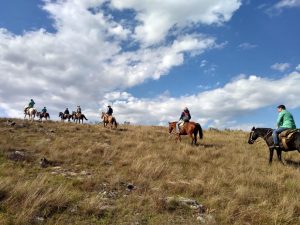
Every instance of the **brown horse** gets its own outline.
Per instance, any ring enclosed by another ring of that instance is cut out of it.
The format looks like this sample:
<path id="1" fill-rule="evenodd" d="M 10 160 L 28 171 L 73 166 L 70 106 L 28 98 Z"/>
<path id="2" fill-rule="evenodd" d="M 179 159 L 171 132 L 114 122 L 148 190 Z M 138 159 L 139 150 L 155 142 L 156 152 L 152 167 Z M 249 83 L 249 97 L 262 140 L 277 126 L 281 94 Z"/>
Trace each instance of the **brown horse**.
<path id="1" fill-rule="evenodd" d="M 72 117 L 75 122 L 77 123 L 79 120 L 79 124 L 81 119 L 82 123 L 83 125 L 83 119 L 88 120 L 85 116 L 85 115 L 81 113 L 76 113 L 74 110 L 72 113 Z"/>
<path id="2" fill-rule="evenodd" d="M 102 112 L 101 117 L 102 120 L 103 118 L 103 123 L 105 128 L 109 123 L 110 127 L 111 129 L 114 125 L 115 128 L 117 128 L 117 122 L 115 118 L 115 117 L 107 115 L 106 113 Z"/>
<path id="3" fill-rule="evenodd" d="M 67 119 L 68 119 L 68 122 L 70 122 L 70 119 L 73 119 L 73 115 L 69 114 L 64 114 L 63 112 L 59 112 L 59 116 L 61 119 L 63 121 Z"/>
<path id="4" fill-rule="evenodd" d="M 181 141 L 181 135 L 189 135 L 192 140 L 191 144 L 197 144 L 197 135 L 199 132 L 199 136 L 201 140 L 203 137 L 203 133 L 201 125 L 199 123 L 191 122 L 185 122 L 183 126 L 180 130 L 180 133 L 176 133 L 177 138 L 175 139 Z M 174 122 L 169 122 L 169 134 L 173 133 L 172 132 L 172 131 L 176 131 L 176 127 L 177 123 L 176 121 Z"/>
<path id="5" fill-rule="evenodd" d="M 180 135 L 188 135 L 191 137 L 192 141 L 191 145 L 195 144 L 196 146 L 197 142 L 197 135 L 199 132 L 199 136 L 201 140 L 203 137 L 203 133 L 202 128 L 199 123 L 191 122 L 185 122 L 183 126 L 180 130 L 180 133 L 176 133 L 177 138 L 175 139 L 181 141 L 181 139 Z M 172 131 L 176 131 L 176 127 L 177 123 L 176 121 L 174 122 L 169 122 L 169 134 L 173 133 L 172 132 Z"/>
<path id="6" fill-rule="evenodd" d="M 49 113 L 45 112 L 47 113 L 37 112 L 36 116 L 37 115 L 38 118 L 39 116 L 39 120 L 42 121 L 42 118 L 45 118 L 46 120 L 50 119 L 50 117 Z"/>

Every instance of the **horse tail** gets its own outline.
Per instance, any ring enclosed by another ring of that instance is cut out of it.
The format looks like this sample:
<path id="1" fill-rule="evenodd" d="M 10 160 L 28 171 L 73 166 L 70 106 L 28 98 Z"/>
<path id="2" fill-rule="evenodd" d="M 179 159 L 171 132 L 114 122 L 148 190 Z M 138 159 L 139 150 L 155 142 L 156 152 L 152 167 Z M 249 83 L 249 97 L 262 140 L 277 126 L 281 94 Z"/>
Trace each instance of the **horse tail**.
<path id="1" fill-rule="evenodd" d="M 201 125 L 198 123 L 196 123 L 196 126 L 198 129 L 200 139 L 203 139 L 203 131 Z"/>
<path id="2" fill-rule="evenodd" d="M 118 125 L 118 124 L 115 118 L 114 117 L 114 123 L 116 129 Z"/>
<path id="3" fill-rule="evenodd" d="M 86 119 L 84 120 L 88 120 L 85 116 L 84 114 L 83 117 Z"/>

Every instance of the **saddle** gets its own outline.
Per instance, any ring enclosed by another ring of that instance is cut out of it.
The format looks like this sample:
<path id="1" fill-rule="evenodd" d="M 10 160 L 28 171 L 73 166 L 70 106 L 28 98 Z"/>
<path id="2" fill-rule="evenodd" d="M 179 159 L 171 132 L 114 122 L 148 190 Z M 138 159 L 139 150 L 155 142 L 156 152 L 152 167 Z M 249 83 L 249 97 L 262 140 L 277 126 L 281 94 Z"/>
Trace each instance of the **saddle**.
<path id="1" fill-rule="evenodd" d="M 279 134 L 279 140 L 280 140 L 282 144 L 285 149 L 289 149 L 289 146 L 288 146 L 291 141 L 292 141 L 295 134 L 300 132 L 298 129 L 288 129 L 286 130 L 285 130 Z"/>

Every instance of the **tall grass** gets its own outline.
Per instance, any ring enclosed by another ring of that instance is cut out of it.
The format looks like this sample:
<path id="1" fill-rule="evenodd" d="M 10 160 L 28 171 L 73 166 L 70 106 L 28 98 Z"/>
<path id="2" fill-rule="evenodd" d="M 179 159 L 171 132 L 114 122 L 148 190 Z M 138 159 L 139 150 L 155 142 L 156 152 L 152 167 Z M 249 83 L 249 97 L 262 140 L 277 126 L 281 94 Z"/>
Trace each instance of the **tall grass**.
<path id="1" fill-rule="evenodd" d="M 19 120 L 15 120 L 17 124 L 13 127 L 7 126 L 5 118 L 0 120 L 0 224 L 197 224 L 197 213 L 192 209 L 181 207 L 177 204 L 167 205 L 165 199 L 169 197 L 184 197 L 196 200 L 208 208 L 206 213 L 215 218 L 214 222 L 206 222 L 214 224 L 300 224 L 300 203 L 298 195 L 300 188 L 300 175 L 299 170 L 300 154 L 295 152 L 284 153 L 284 157 L 289 163 L 285 167 L 275 160 L 272 166 L 268 166 L 268 151 L 264 142 L 259 141 L 253 145 L 247 144 L 248 133 L 240 131 L 204 131 L 204 137 L 199 146 L 191 146 L 189 137 L 183 137 L 182 143 L 176 143 L 173 137 L 169 138 L 166 127 L 136 126 L 121 126 L 115 130 L 106 129 L 99 125 L 82 125 L 56 122 L 34 123 Z M 19 161 L 11 161 L 8 156 L 11 152 L 23 150 L 29 160 Z M 57 164 L 44 168 L 40 168 L 39 161 L 43 157 Z M 127 189 L 129 184 L 135 187 L 131 190 Z"/>

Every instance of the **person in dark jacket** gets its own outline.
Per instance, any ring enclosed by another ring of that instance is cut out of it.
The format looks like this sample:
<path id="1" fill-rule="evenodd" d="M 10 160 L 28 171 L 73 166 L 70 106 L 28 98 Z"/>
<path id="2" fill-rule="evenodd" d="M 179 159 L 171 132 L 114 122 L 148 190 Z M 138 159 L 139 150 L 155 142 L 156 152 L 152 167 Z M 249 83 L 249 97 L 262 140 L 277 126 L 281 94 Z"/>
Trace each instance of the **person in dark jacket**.
<path id="1" fill-rule="evenodd" d="M 64 112 L 65 117 L 67 115 L 69 115 L 69 111 L 67 107 Z"/>
<path id="2" fill-rule="evenodd" d="M 176 127 L 176 132 L 179 133 L 180 133 L 180 126 L 183 126 L 185 122 L 190 122 L 188 121 L 192 118 L 191 117 L 190 113 L 187 107 L 185 107 L 183 111 L 184 112 L 182 112 Z"/>
<path id="3" fill-rule="evenodd" d="M 108 109 L 106 113 L 108 116 L 112 116 L 113 112 L 113 110 L 111 106 L 110 105 L 106 106 L 108 107 Z"/>
<path id="4" fill-rule="evenodd" d="M 76 110 L 77 114 L 81 114 L 81 107 L 79 106 L 77 106 L 77 112 Z"/>

